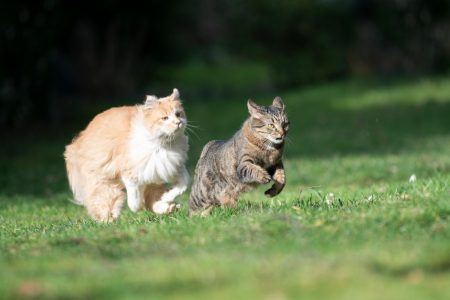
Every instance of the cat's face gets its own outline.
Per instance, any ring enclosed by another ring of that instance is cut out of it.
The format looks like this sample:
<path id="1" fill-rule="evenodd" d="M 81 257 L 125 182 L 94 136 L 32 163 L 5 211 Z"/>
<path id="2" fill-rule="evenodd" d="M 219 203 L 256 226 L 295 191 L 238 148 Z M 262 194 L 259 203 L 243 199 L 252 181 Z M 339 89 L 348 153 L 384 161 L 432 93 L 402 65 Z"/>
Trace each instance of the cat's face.
<path id="1" fill-rule="evenodd" d="M 146 125 L 155 136 L 165 138 L 165 137 L 170 138 L 178 134 L 183 133 L 187 123 L 187 119 L 181 102 L 178 90 L 174 89 L 172 94 L 163 98 L 158 98 L 154 96 L 148 96 L 144 108 L 144 112 Z"/>
<path id="2" fill-rule="evenodd" d="M 283 143 L 288 132 L 289 128 L 289 123 L 288 118 L 285 112 L 285 105 L 280 97 L 275 97 L 271 106 L 260 106 L 249 99 L 247 104 L 251 118 L 251 127 L 256 136 L 271 142 L 273 144 L 279 144 Z"/>

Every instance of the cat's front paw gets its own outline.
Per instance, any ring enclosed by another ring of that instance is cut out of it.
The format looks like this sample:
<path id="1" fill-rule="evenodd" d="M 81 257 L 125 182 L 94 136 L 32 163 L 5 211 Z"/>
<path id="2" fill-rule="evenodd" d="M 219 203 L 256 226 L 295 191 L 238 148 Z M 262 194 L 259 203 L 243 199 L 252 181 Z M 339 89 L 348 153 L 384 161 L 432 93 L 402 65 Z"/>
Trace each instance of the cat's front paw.
<path id="1" fill-rule="evenodd" d="M 279 184 L 284 185 L 286 181 L 286 178 L 284 170 L 277 170 L 274 175 L 273 177 L 274 181 L 278 183 Z"/>
<path id="2" fill-rule="evenodd" d="M 159 214 L 168 214 L 178 210 L 181 208 L 181 205 L 176 203 L 170 203 L 159 201 L 154 203 L 152 209 L 154 213 Z"/>
<path id="3" fill-rule="evenodd" d="M 261 172 L 256 180 L 257 183 L 264 184 L 269 183 L 272 179 L 272 178 L 268 172 L 266 171 L 262 172 Z"/>

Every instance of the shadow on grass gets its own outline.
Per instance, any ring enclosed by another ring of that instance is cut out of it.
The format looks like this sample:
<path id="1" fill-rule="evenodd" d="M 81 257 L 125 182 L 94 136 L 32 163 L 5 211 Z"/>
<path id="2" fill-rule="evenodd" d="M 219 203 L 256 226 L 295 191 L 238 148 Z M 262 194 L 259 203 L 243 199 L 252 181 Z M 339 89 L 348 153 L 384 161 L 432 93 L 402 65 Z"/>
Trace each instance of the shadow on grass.
<path id="1" fill-rule="evenodd" d="M 386 263 L 378 261 L 369 264 L 369 268 L 375 272 L 396 277 L 400 277 L 407 276 L 413 273 L 418 271 L 432 274 L 441 273 L 445 273 L 450 271 L 450 254 L 446 253 L 448 254 L 435 256 L 428 261 L 419 262 L 415 264 L 409 264 L 398 266 L 392 265 L 392 263 Z"/>

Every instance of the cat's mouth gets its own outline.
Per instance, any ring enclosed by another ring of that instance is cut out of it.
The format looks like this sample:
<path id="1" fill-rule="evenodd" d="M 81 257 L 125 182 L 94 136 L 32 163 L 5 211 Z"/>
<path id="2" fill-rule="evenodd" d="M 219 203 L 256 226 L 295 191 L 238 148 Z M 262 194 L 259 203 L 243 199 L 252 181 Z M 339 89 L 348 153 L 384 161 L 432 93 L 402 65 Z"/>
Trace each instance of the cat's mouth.
<path id="1" fill-rule="evenodd" d="M 284 137 L 270 137 L 269 140 L 271 142 L 274 144 L 280 144 L 284 142 Z"/>
<path id="2" fill-rule="evenodd" d="M 183 132 L 185 127 L 184 124 L 180 124 L 178 125 L 176 126 L 178 127 L 175 127 L 172 134 L 174 134 L 175 135 L 180 133 Z"/>

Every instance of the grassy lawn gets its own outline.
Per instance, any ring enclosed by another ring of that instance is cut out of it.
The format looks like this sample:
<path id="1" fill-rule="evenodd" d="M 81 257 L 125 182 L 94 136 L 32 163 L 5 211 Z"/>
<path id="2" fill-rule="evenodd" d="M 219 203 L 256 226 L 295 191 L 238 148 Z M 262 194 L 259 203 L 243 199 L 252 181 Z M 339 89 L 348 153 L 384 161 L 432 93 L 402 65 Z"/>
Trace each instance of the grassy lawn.
<path id="1" fill-rule="evenodd" d="M 243 196 L 237 209 L 215 210 L 209 218 L 187 218 L 187 193 L 181 199 L 183 210 L 168 216 L 158 216 L 145 212 L 132 214 L 127 208 L 118 222 L 106 225 L 92 222 L 82 208 L 70 203 L 62 156 L 64 146 L 84 124 L 68 132 L 8 136 L 0 151 L 0 298 L 99 299 L 129 298 L 238 299 L 449 299 L 450 289 L 450 77 L 401 81 L 352 80 L 281 92 L 291 120 L 290 141 L 287 145 L 285 160 L 288 184 L 281 195 L 273 199 L 264 198 L 262 188 Z M 191 146 L 189 168 L 192 173 L 202 147 L 210 139 L 229 138 L 247 116 L 245 101 L 248 94 L 239 99 L 205 102 L 184 100 L 188 116 L 198 129 L 190 139 Z M 269 104 L 274 95 L 255 99 L 260 104 Z M 408 181 L 414 173 L 417 181 Z"/>

